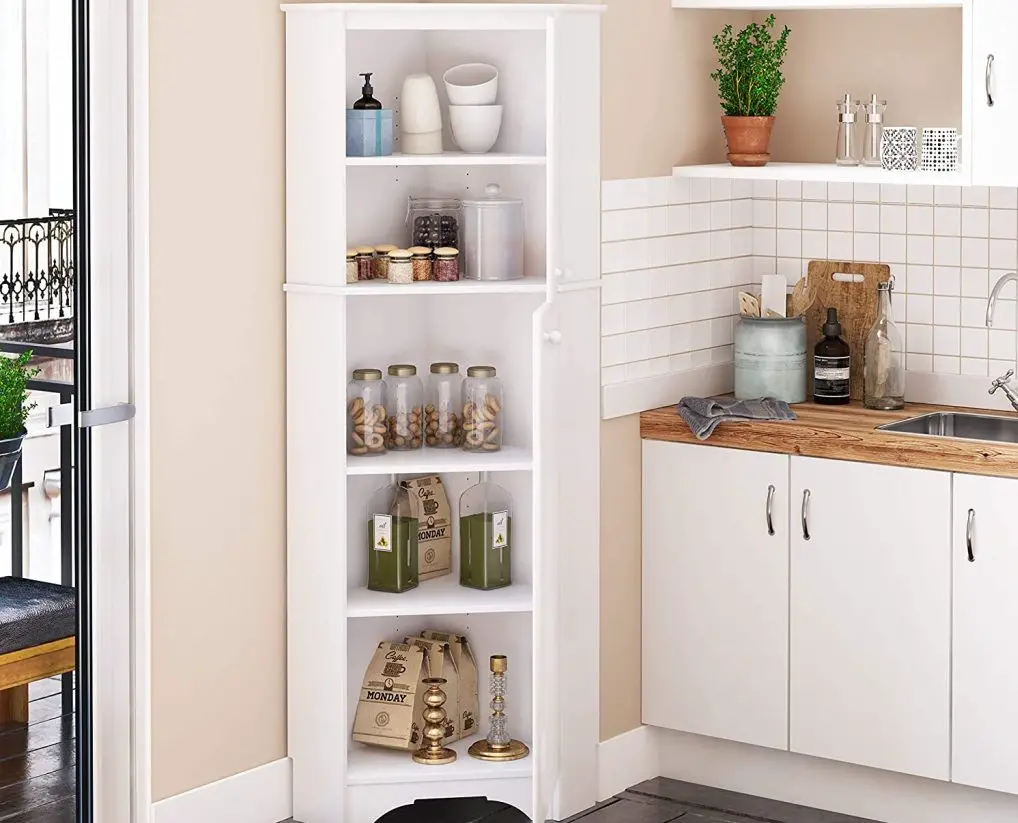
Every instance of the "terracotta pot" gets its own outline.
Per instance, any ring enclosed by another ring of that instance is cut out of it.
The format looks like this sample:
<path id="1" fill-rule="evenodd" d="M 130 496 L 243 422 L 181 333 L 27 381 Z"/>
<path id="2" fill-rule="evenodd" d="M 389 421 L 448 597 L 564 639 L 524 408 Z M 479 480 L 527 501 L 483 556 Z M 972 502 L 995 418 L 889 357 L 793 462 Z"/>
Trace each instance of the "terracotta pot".
<path id="1" fill-rule="evenodd" d="M 764 167 L 770 159 L 769 144 L 775 117 L 738 117 L 722 116 L 722 121 L 728 145 L 728 153 L 727 158 L 732 166 Z"/>

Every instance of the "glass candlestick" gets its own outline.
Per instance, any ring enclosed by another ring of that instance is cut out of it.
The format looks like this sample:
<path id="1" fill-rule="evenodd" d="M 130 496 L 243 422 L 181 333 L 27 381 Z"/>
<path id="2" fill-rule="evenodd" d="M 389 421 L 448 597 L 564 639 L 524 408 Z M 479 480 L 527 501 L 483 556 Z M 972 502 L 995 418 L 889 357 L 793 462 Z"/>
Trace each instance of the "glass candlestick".
<path id="1" fill-rule="evenodd" d="M 509 737 L 505 707 L 507 659 L 504 655 L 493 655 L 490 659 L 490 668 L 491 672 L 490 687 L 492 714 L 490 720 L 489 732 L 485 740 L 476 742 L 470 746 L 468 752 L 473 758 L 489 761 L 511 761 L 525 758 L 529 753 L 529 748 L 523 743 Z"/>

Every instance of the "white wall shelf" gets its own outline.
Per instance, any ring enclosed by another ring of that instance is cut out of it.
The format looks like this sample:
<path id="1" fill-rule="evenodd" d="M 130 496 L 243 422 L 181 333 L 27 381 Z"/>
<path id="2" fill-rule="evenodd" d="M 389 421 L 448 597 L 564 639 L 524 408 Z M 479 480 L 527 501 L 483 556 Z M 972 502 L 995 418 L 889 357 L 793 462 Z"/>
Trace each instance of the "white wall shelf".
<path id="1" fill-rule="evenodd" d="M 451 472 L 456 473 L 486 471 L 496 472 L 511 471 L 530 471 L 533 467 L 533 454 L 529 448 L 505 446 L 499 451 L 490 453 L 478 452 L 469 452 L 457 449 L 442 450 L 425 448 L 414 451 L 392 452 L 376 456 L 348 456 L 347 475 L 378 475 L 436 473 Z"/>
<path id="2" fill-rule="evenodd" d="M 445 152 L 437 155 L 408 155 L 397 153 L 389 156 L 373 157 L 347 157 L 346 161 L 349 166 L 389 167 L 422 166 L 545 166 L 548 159 L 542 155 L 515 154 L 491 152 L 484 154 L 468 154 L 461 152 Z"/>
<path id="3" fill-rule="evenodd" d="M 906 9 L 940 8 L 947 7 L 962 7 L 965 0 L 672 0 L 672 7 L 679 9 L 712 9 L 766 11 L 821 10 Z"/>
<path id="4" fill-rule="evenodd" d="M 459 585 L 458 577 L 452 576 L 422 582 L 413 590 L 400 594 L 390 594 L 371 591 L 365 588 L 352 589 L 348 592 L 347 605 L 347 616 L 352 618 L 393 616 L 530 612 L 533 608 L 533 592 L 531 587 L 523 583 L 514 583 L 510 586 L 490 591 L 481 591 Z"/>
<path id="5" fill-rule="evenodd" d="M 813 181 L 891 184 L 960 186 L 969 184 L 969 177 L 964 171 L 952 172 L 897 172 L 871 167 L 845 167 L 834 164 L 806 163 L 772 163 L 762 167 L 736 167 L 726 164 L 693 165 L 675 167 L 672 174 L 677 177 L 696 178 L 723 178 L 752 180 Z"/>
<path id="6" fill-rule="evenodd" d="M 457 753 L 458 757 L 454 763 L 440 767 L 427 766 L 415 763 L 408 752 L 393 751 L 353 744 L 349 754 L 346 785 L 375 785 L 472 780 L 504 780 L 531 776 L 533 762 L 532 757 L 506 763 L 487 763 L 470 757 L 466 751 L 477 738 L 468 738 L 450 745 Z"/>
<path id="7" fill-rule="evenodd" d="M 284 286 L 285 292 L 356 297 L 413 295 L 424 296 L 465 295 L 540 294 L 547 290 L 547 280 L 537 277 L 526 277 L 520 280 L 504 281 L 482 281 L 466 279 L 454 282 L 441 282 L 433 281 L 408 284 L 391 284 L 384 281 L 367 281 L 355 284 L 343 284 L 332 286 L 290 283 Z"/>

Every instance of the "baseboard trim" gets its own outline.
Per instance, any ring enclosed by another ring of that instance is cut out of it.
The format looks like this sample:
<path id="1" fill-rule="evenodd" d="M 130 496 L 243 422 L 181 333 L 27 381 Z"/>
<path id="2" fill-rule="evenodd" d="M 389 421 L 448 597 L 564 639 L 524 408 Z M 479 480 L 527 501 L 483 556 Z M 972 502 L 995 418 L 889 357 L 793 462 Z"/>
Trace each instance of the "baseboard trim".
<path id="1" fill-rule="evenodd" d="M 644 725 L 600 743 L 598 747 L 598 798 L 599 802 L 619 793 L 640 782 L 656 777 L 660 774 L 657 742 L 650 727 Z"/>
<path id="2" fill-rule="evenodd" d="M 1018 818 L 1018 797 L 934 780 L 689 734 L 653 728 L 652 733 L 658 752 L 661 776 L 825 810 L 861 818 L 898 823 L 956 823 L 963 820 L 984 823 L 1014 823 Z"/>
<path id="3" fill-rule="evenodd" d="M 151 823 L 279 823 L 292 817 L 292 764 L 289 757 L 278 760 L 160 801 L 152 805 Z"/>

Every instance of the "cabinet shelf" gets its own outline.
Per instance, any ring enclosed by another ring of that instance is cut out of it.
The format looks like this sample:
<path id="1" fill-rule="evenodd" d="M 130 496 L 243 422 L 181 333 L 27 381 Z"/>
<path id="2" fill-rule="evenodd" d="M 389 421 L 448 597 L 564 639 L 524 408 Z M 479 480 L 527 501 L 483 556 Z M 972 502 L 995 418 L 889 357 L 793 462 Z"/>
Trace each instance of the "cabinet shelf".
<path id="1" fill-rule="evenodd" d="M 376 456 L 347 456 L 347 475 L 377 475 L 451 472 L 458 473 L 481 471 L 530 471 L 533 467 L 533 456 L 530 449 L 510 446 L 493 453 L 476 453 L 453 449 L 446 450 L 426 448 L 407 452 L 391 452 Z"/>
<path id="2" fill-rule="evenodd" d="M 422 582 L 416 589 L 400 594 L 388 594 L 359 588 L 348 591 L 347 616 L 353 618 L 395 616 L 529 612 L 533 610 L 533 592 L 529 585 L 519 583 L 500 589 L 489 591 L 481 591 L 462 586 L 452 575 L 436 580 Z"/>
<path id="3" fill-rule="evenodd" d="M 348 786 L 479 780 L 491 780 L 529 778 L 532 774 L 533 755 L 521 760 L 504 763 L 493 763 L 481 761 L 470 757 L 467 750 L 480 736 L 476 735 L 449 745 L 457 752 L 458 758 L 454 763 L 438 768 L 415 763 L 408 752 L 393 751 L 357 744 L 350 745 L 346 782 Z"/>
<path id="4" fill-rule="evenodd" d="M 547 288 L 547 281 L 541 277 L 526 277 L 522 279 L 507 281 L 482 281 L 466 279 L 454 282 L 442 282 L 432 281 L 407 284 L 392 284 L 382 281 L 366 281 L 362 283 L 331 285 L 291 284 L 284 286 L 285 291 L 294 293 L 357 297 L 376 296 L 421 295 L 456 295 L 543 294 Z"/>
<path id="5" fill-rule="evenodd" d="M 951 172 L 899 172 L 870 167 L 845 167 L 834 164 L 812 163 L 771 163 L 763 167 L 735 167 L 728 164 L 716 164 L 681 166 L 673 168 L 673 176 L 691 178 L 724 178 L 753 180 L 822 181 L 833 182 L 912 185 L 940 185 L 955 186 L 968 185 L 968 176 L 963 171 Z"/>
<path id="6" fill-rule="evenodd" d="M 544 166 L 547 161 L 545 155 L 539 155 L 491 152 L 483 154 L 468 154 L 461 152 L 445 152 L 437 155 L 408 155 L 397 153 L 388 156 L 368 157 L 346 157 L 347 166 L 391 167 L 402 166 Z"/>

